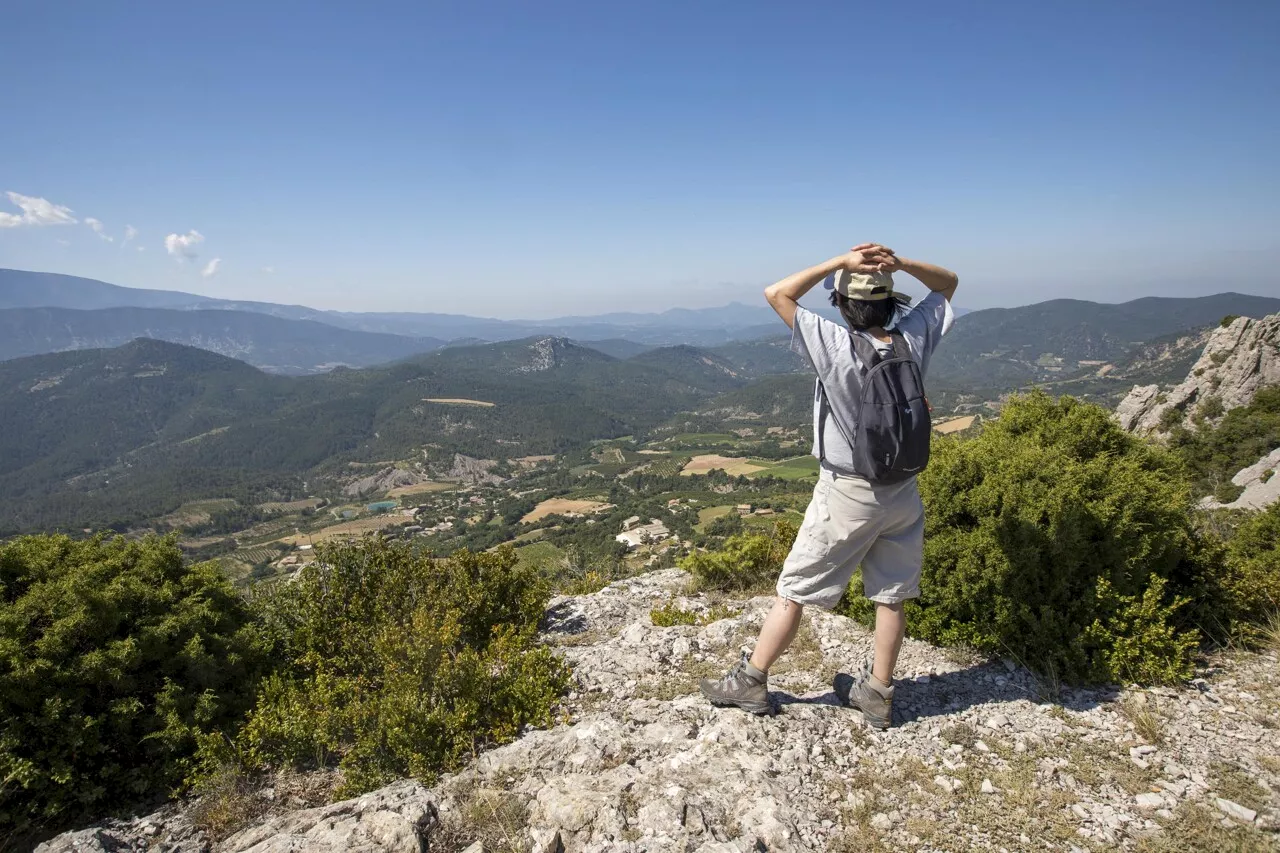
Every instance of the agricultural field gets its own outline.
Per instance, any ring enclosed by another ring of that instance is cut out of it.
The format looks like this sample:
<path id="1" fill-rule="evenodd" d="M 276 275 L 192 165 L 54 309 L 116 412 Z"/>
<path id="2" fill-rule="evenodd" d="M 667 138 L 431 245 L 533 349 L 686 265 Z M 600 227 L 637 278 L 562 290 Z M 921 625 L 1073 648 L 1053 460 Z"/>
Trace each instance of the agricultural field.
<path id="1" fill-rule="evenodd" d="M 406 520 L 403 516 L 383 514 L 376 517 L 357 519 L 325 527 L 313 533 L 298 533 L 278 540 L 287 545 L 318 544 L 333 538 L 343 538 L 356 537 L 404 523 Z"/>
<path id="2" fill-rule="evenodd" d="M 320 498 L 310 498 L 286 502 L 270 502 L 259 504 L 257 508 L 269 512 L 300 512 L 309 509 L 316 509 L 324 505 L 326 501 Z"/>
<path id="3" fill-rule="evenodd" d="M 721 505 L 701 508 L 698 513 L 698 521 L 696 527 L 700 532 L 705 532 L 706 526 L 716 519 L 728 515 L 734 511 L 733 505 Z"/>
<path id="4" fill-rule="evenodd" d="M 685 465 L 681 471 L 681 475 L 688 476 L 699 474 L 705 474 L 712 470 L 719 469 L 731 476 L 749 475 L 765 470 L 765 466 L 758 464 L 745 458 L 737 457 L 727 457 L 716 454 L 706 454 L 692 457 Z"/>
<path id="5" fill-rule="evenodd" d="M 516 555 L 522 565 L 528 565 L 541 570 L 551 570 L 557 567 L 564 556 L 563 551 L 552 543 L 546 542 L 536 542 L 516 548 Z"/>
<path id="6" fill-rule="evenodd" d="M 541 502 L 521 519 L 521 523 L 532 523 L 554 514 L 563 514 L 571 512 L 586 514 L 608 507 L 607 503 L 599 501 L 585 500 L 576 500 L 564 498 L 551 498 Z"/>
<path id="7" fill-rule="evenodd" d="M 175 527 L 183 527 L 208 522 L 215 513 L 233 509 L 237 504 L 236 500 L 229 498 L 187 502 L 168 515 L 161 517 L 156 521 Z"/>
<path id="8" fill-rule="evenodd" d="M 962 431 L 971 427 L 977 419 L 976 415 L 958 417 L 941 420 L 933 424 L 934 431 L 943 434 L 951 434 Z"/>
<path id="9" fill-rule="evenodd" d="M 490 408 L 495 407 L 496 403 L 465 398 L 424 398 L 424 402 L 449 405 L 470 406 Z"/>
<path id="10" fill-rule="evenodd" d="M 769 460 L 746 457 L 727 457 L 716 454 L 707 454 L 691 458 L 681 471 L 682 475 L 704 474 L 714 469 L 719 469 L 731 476 L 767 476 L 788 480 L 807 480 L 816 477 L 819 462 L 813 457 L 808 455 L 796 457 L 776 462 Z"/>
<path id="11" fill-rule="evenodd" d="M 453 483 L 431 481 L 393 488 L 387 492 L 387 498 L 394 499 L 414 495 L 452 490 L 457 488 L 457 484 Z"/>

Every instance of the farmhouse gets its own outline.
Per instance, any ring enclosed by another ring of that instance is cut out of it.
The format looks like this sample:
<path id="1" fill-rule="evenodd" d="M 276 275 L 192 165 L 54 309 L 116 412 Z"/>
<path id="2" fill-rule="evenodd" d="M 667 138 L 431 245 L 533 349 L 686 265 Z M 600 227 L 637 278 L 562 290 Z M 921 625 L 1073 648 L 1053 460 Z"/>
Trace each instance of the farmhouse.
<path id="1" fill-rule="evenodd" d="M 633 549 L 645 544 L 662 541 L 671 537 L 670 531 L 659 519 L 651 519 L 649 524 L 626 529 L 615 537 L 616 541 L 623 543 L 629 549 Z"/>

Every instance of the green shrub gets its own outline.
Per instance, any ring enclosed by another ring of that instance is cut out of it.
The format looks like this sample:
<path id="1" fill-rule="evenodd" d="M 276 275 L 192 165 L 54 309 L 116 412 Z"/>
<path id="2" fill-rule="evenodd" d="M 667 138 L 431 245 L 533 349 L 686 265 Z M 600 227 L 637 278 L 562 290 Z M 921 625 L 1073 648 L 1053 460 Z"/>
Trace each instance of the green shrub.
<path id="1" fill-rule="evenodd" d="M 772 586 L 796 536 L 796 527 L 788 522 L 775 522 L 770 532 L 746 532 L 729 537 L 719 551 L 692 553 L 680 561 L 680 566 L 692 574 L 699 588 L 741 592 L 761 592 Z"/>
<path id="2" fill-rule="evenodd" d="M 1175 407 L 1170 407 L 1162 413 L 1158 423 L 1158 429 L 1164 432 L 1168 432 L 1181 423 L 1183 419 L 1183 412 L 1179 409 Z"/>
<path id="3" fill-rule="evenodd" d="M 652 624 L 658 627 L 670 627 L 680 625 L 707 625 L 725 618 L 735 615 L 735 611 L 722 605 L 716 605 L 703 612 L 681 609 L 674 599 L 668 600 L 662 607 L 651 609 L 650 616 Z"/>
<path id="4" fill-rule="evenodd" d="M 1190 625 L 1218 602 L 1213 585 L 1204 579 L 1205 553 L 1191 522 L 1189 490 L 1172 455 L 1123 432 L 1104 409 L 1065 397 L 1056 401 L 1039 393 L 1015 398 L 976 437 L 962 442 L 935 438 L 932 462 L 919 481 L 927 512 L 922 598 L 908 604 L 908 630 L 933 643 L 971 646 L 988 653 L 1007 653 L 1068 680 L 1169 680 L 1188 674 L 1197 634 Z M 868 617 L 872 609 L 851 589 L 851 610 Z M 1181 605 L 1178 596 L 1195 596 L 1199 610 Z"/>
<path id="5" fill-rule="evenodd" d="M 321 547 L 314 563 L 303 569 L 294 583 L 282 585 L 260 603 L 264 625 L 284 649 L 278 670 L 265 681 L 258 702 L 234 743 L 235 753 L 248 767 L 288 764 L 299 766 L 337 764 L 343 771 L 343 796 L 359 793 L 405 775 L 431 781 L 442 771 L 453 769 L 482 745 L 510 741 L 527 725 L 549 725 L 554 704 L 569 682 L 566 667 L 550 650 L 536 644 L 537 627 L 549 595 L 549 585 L 535 569 L 521 564 L 510 546 L 491 553 L 459 552 L 443 560 L 416 555 L 409 544 L 366 539 L 359 542 Z M 214 766 L 229 757 L 211 740 L 205 757 Z"/>
<path id="6" fill-rule="evenodd" d="M 1170 435 L 1169 445 L 1182 459 L 1193 476 L 1195 493 L 1201 495 L 1211 493 L 1217 484 L 1232 477 L 1243 468 L 1253 464 L 1280 444 L 1280 386 L 1270 386 L 1259 390 L 1249 405 L 1236 407 L 1225 413 L 1215 425 L 1203 422 L 1196 431 L 1176 430 Z"/>
<path id="7" fill-rule="evenodd" d="M 1215 395 L 1209 395 L 1199 405 L 1195 414 L 1194 419 L 1197 423 L 1201 423 L 1206 420 L 1211 420 L 1217 418 L 1223 414 L 1225 408 L 1221 398 Z"/>
<path id="8" fill-rule="evenodd" d="M 1280 503 L 1272 503 L 1269 507 L 1246 518 L 1237 528 L 1227 544 L 1226 571 L 1223 583 L 1229 598 L 1233 618 L 1239 633 L 1250 639 L 1280 610 Z"/>
<path id="9" fill-rule="evenodd" d="M 1237 319 L 1238 319 L 1239 315 L 1225 315 L 1220 322 L 1220 327 L 1224 328 L 1228 326 Z"/>
<path id="10" fill-rule="evenodd" d="M 1235 501 L 1244 491 L 1243 487 L 1228 481 L 1220 483 L 1214 490 L 1213 495 L 1214 499 L 1223 504 L 1229 504 Z"/>
<path id="11" fill-rule="evenodd" d="M 186 565 L 173 538 L 71 540 L 62 536 L 30 536 L 0 546 L 0 780 L 0 825 L 21 832 L 74 820 L 83 823 L 112 807 L 171 792 L 189 774 L 199 738 L 218 730 L 230 730 L 248 707 L 265 654 L 245 603 L 211 564 Z"/>

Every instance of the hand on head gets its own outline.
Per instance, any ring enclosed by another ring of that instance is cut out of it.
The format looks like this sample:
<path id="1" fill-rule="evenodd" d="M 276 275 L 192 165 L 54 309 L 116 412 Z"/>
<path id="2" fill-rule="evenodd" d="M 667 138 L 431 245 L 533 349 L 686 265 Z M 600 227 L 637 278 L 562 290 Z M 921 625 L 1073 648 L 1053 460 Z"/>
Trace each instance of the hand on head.
<path id="1" fill-rule="evenodd" d="M 878 243 L 864 243 L 852 248 L 846 256 L 846 262 L 845 267 L 848 271 L 863 274 L 871 274 L 877 272 L 895 272 L 901 268 L 901 264 L 893 250 Z"/>

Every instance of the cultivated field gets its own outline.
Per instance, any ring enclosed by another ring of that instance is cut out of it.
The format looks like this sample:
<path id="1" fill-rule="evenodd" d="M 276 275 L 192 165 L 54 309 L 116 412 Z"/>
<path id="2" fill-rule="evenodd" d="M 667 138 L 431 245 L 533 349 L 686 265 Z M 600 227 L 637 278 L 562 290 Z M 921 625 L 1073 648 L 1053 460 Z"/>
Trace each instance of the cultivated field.
<path id="1" fill-rule="evenodd" d="M 938 432 L 944 434 L 949 434 L 961 431 L 966 429 L 973 425 L 977 417 L 972 415 L 944 420 L 934 424 L 933 429 Z"/>
<path id="2" fill-rule="evenodd" d="M 603 502 L 586 500 L 576 500 L 561 498 L 551 498 L 541 502 L 530 512 L 521 519 L 521 523 L 531 523 L 542 519 L 549 515 L 573 512 L 587 514 L 609 505 Z"/>
<path id="3" fill-rule="evenodd" d="M 705 474 L 714 469 L 719 469 L 731 476 L 747 475 L 766 470 L 764 466 L 743 458 L 727 457 L 716 454 L 705 454 L 692 457 L 681 471 L 681 475 Z"/>
<path id="4" fill-rule="evenodd" d="M 434 482 L 425 482 L 394 488 L 387 492 L 387 497 L 390 499 L 398 498 L 402 496 L 451 490 L 456 488 L 456 484 L 452 483 Z"/>
<path id="5" fill-rule="evenodd" d="M 324 504 L 325 500 L 317 498 L 312 498 L 286 502 L 269 502 L 258 505 L 261 510 L 272 512 L 299 512 L 306 509 L 314 509 L 319 507 Z"/>
<path id="6" fill-rule="evenodd" d="M 376 517 L 352 520 L 327 527 L 313 533 L 300 533 L 278 540 L 284 544 L 297 545 L 312 543 L 317 544 L 330 539 L 356 537 L 405 522 L 405 518 L 397 515 L 382 515 Z"/>
<path id="7" fill-rule="evenodd" d="M 424 398 L 424 401 L 433 403 L 451 405 L 475 406 L 480 407 L 494 407 L 496 403 L 465 398 Z"/>

